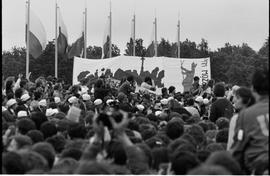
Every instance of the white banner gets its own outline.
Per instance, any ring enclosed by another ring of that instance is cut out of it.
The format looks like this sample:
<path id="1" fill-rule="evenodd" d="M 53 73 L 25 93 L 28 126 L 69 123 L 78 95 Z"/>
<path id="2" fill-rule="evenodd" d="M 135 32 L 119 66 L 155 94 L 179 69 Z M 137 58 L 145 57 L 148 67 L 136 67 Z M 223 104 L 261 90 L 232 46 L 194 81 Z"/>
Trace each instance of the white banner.
<path id="1" fill-rule="evenodd" d="M 159 90 L 163 87 L 167 87 L 172 86 L 176 87 L 176 91 L 184 92 L 189 90 L 193 81 L 194 76 L 198 76 L 200 79 L 200 83 L 205 82 L 207 83 L 210 78 L 211 80 L 210 58 L 193 58 L 195 59 L 188 58 L 184 58 L 154 57 L 145 57 L 143 60 L 141 57 L 127 56 L 120 56 L 107 59 L 86 59 L 82 58 L 74 57 L 73 74 L 73 84 L 77 84 L 81 79 L 86 78 L 91 80 L 95 80 L 99 76 L 104 75 L 109 76 L 116 80 L 120 80 L 124 77 L 126 77 L 133 74 L 139 86 L 143 81 L 146 76 L 150 76 L 154 81 Z"/>

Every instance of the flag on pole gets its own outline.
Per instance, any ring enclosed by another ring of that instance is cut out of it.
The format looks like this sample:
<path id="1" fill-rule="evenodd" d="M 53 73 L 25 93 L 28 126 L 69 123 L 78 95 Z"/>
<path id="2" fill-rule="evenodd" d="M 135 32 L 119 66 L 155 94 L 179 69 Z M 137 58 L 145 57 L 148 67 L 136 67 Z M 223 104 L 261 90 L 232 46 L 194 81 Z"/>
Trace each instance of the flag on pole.
<path id="1" fill-rule="evenodd" d="M 59 8 L 58 15 L 59 22 L 58 31 L 58 36 L 57 40 L 58 52 L 60 55 L 64 55 L 67 51 L 68 41 L 68 37 L 66 25 L 64 23 L 62 16 L 60 12 L 60 10 Z"/>
<path id="2" fill-rule="evenodd" d="M 38 58 L 42 53 L 46 46 L 47 42 L 46 32 L 44 27 L 40 20 L 32 10 L 30 10 L 29 33 L 29 52 L 34 58 Z M 26 40 L 27 38 L 27 23 L 26 25 Z"/>
<path id="3" fill-rule="evenodd" d="M 151 42 L 148 47 L 146 51 L 146 56 L 151 57 L 153 57 L 155 54 L 155 39 L 154 41 L 155 35 L 155 23 L 153 23 L 153 26 L 151 38 L 150 42 Z"/>
<path id="4" fill-rule="evenodd" d="M 109 16 L 105 27 L 103 42 L 103 47 L 102 58 L 109 58 L 109 54 L 110 38 L 110 18 Z"/>
<path id="5" fill-rule="evenodd" d="M 81 31 L 81 33 L 77 40 L 72 44 L 71 48 L 68 53 L 68 58 L 73 58 L 75 56 L 82 57 L 83 53 L 84 43 L 84 15 L 83 17 L 83 21 Z"/>

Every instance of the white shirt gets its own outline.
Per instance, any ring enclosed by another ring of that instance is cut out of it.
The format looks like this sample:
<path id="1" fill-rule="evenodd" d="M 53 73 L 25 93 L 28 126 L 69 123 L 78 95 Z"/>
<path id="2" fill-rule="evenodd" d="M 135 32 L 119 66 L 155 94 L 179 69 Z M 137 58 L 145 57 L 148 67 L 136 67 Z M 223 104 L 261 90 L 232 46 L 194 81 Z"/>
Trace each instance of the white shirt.
<path id="1" fill-rule="evenodd" d="M 197 115 L 200 116 L 200 115 L 197 109 L 191 106 L 187 106 L 189 107 L 184 107 L 185 109 L 193 115 Z"/>
<path id="2" fill-rule="evenodd" d="M 233 116 L 230 121 L 229 128 L 229 132 L 227 146 L 227 150 L 231 150 L 230 149 L 234 141 L 233 139 L 234 135 L 235 128 L 237 119 L 238 119 L 238 114 L 237 114 L 233 115 Z"/>

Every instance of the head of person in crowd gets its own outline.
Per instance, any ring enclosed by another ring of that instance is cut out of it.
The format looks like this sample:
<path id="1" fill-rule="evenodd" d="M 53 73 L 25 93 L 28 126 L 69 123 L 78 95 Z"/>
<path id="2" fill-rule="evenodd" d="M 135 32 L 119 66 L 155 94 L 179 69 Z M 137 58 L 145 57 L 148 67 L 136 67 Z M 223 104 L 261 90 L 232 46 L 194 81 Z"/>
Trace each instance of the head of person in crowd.
<path id="1" fill-rule="evenodd" d="M 45 122 L 48 121 L 48 120 L 45 114 L 41 112 L 32 112 L 30 116 L 30 119 L 35 123 L 37 130 L 39 130 L 41 125 Z"/>
<path id="2" fill-rule="evenodd" d="M 168 150 L 166 147 L 155 147 L 152 151 L 152 155 L 153 159 L 152 166 L 153 169 L 158 170 L 160 169 L 162 163 L 169 163 Z"/>
<path id="3" fill-rule="evenodd" d="M 47 142 L 51 144 L 53 146 L 56 153 L 56 154 L 60 154 L 64 149 L 65 148 L 66 140 L 64 136 L 59 134 L 58 136 L 58 134 L 47 138 L 46 141 Z"/>
<path id="4" fill-rule="evenodd" d="M 43 134 L 44 135 L 44 139 L 48 139 L 47 138 L 52 136 L 56 134 L 57 134 L 57 130 L 56 125 L 54 122 L 46 121 L 47 122 L 42 123 L 40 127 L 40 130 Z"/>
<path id="5" fill-rule="evenodd" d="M 193 84 L 195 85 L 199 85 L 199 80 L 201 79 L 197 76 L 196 75 L 193 79 Z"/>
<path id="6" fill-rule="evenodd" d="M 233 157 L 230 152 L 226 151 L 219 151 L 212 153 L 206 161 L 206 164 L 222 166 L 234 175 L 239 175 L 243 174 L 241 170 L 241 168 L 239 164 Z"/>
<path id="7" fill-rule="evenodd" d="M 176 120 L 172 120 L 170 121 L 169 121 L 166 127 L 166 133 L 169 138 L 173 140 L 181 136 L 184 132 L 184 125 L 180 122 Z"/>
<path id="8" fill-rule="evenodd" d="M 206 130 L 205 137 L 206 135 L 207 144 L 209 144 L 215 142 L 217 132 L 219 131 L 217 130 L 208 130 L 207 132 Z"/>
<path id="9" fill-rule="evenodd" d="M 252 88 L 253 94 L 257 101 L 261 98 L 268 97 L 269 93 L 269 70 L 267 69 L 263 69 L 265 70 L 259 70 L 255 71 L 252 77 Z"/>
<path id="10" fill-rule="evenodd" d="M 227 144 L 228 140 L 228 135 L 229 131 L 228 133 L 228 128 L 224 128 L 224 129 L 219 130 L 216 135 L 216 140 L 214 140 L 218 143 L 223 143 Z"/>
<path id="11" fill-rule="evenodd" d="M 15 115 L 15 111 L 17 107 L 17 105 L 18 105 L 16 100 L 14 99 L 9 99 L 6 104 L 7 108 L 8 111 Z"/>
<path id="12" fill-rule="evenodd" d="M 71 139 L 76 139 L 76 138 L 80 139 L 84 139 L 86 135 L 86 131 L 87 133 L 85 126 L 83 124 L 77 123 L 70 123 L 69 127 L 68 128 L 68 134 Z"/>
<path id="13" fill-rule="evenodd" d="M 171 96 L 175 94 L 176 90 L 177 89 L 173 86 L 171 86 L 168 88 L 169 94 L 170 96 L 171 94 Z"/>
<path id="14" fill-rule="evenodd" d="M 20 98 L 24 93 L 25 92 L 22 88 L 18 88 L 17 90 L 16 88 L 14 95 L 17 100 L 20 100 Z"/>
<path id="15" fill-rule="evenodd" d="M 151 77 L 147 76 L 146 76 L 144 80 L 144 82 L 150 85 L 152 85 L 152 81 Z"/>
<path id="16" fill-rule="evenodd" d="M 8 92 L 13 92 L 13 88 L 15 84 L 15 83 L 14 79 L 8 79 L 6 82 L 5 86 L 6 94 L 6 96 Z"/>
<path id="17" fill-rule="evenodd" d="M 68 112 L 70 107 L 69 108 L 69 104 L 66 102 L 62 102 L 58 104 L 58 111 L 61 112 L 62 112 L 67 115 Z"/>
<path id="18" fill-rule="evenodd" d="M 78 161 L 72 158 L 65 158 L 61 159 L 54 165 L 52 169 L 49 173 L 50 174 L 73 174 L 77 167 L 78 167 L 79 163 Z"/>
<path id="19" fill-rule="evenodd" d="M 214 86 L 215 82 L 213 79 L 210 79 L 207 84 L 207 86 L 211 88 L 211 90 Z"/>
<path id="20" fill-rule="evenodd" d="M 44 137 L 41 131 L 37 130 L 32 130 L 28 131 L 26 135 L 30 137 L 33 142 L 33 144 L 44 141 Z"/>
<path id="21" fill-rule="evenodd" d="M 225 95 L 226 97 L 231 93 L 232 89 L 232 85 L 230 84 L 226 84 L 225 87 Z"/>
<path id="22" fill-rule="evenodd" d="M 132 85 L 134 84 L 135 80 L 134 76 L 131 75 L 127 77 L 127 81 Z"/>
<path id="23" fill-rule="evenodd" d="M 23 166 L 22 157 L 15 151 L 13 152 L 9 152 L 2 154 L 2 165 L 4 168 L 6 172 L 6 174 L 25 174 L 25 171 Z"/>
<path id="24" fill-rule="evenodd" d="M 161 90 L 162 96 L 162 98 L 168 98 L 168 89 L 165 87 L 164 86 Z"/>
<path id="25" fill-rule="evenodd" d="M 21 96 L 21 100 L 23 103 L 24 104 L 28 106 L 30 106 L 31 100 L 31 98 L 29 94 L 24 94 Z"/>
<path id="26" fill-rule="evenodd" d="M 72 95 L 78 98 L 80 97 L 81 89 L 82 88 L 78 85 L 73 85 L 72 87 L 71 85 L 70 91 Z"/>
<path id="27" fill-rule="evenodd" d="M 23 166 L 22 166 L 26 173 L 33 171 L 35 171 L 36 174 L 42 174 L 47 171 L 49 170 L 49 168 L 47 160 L 40 154 L 34 151 L 30 150 L 23 150 L 19 152 L 19 153 L 22 158 L 22 160 Z"/>
<path id="28" fill-rule="evenodd" d="M 46 142 L 39 142 L 37 143 L 32 146 L 32 150 L 38 153 L 44 157 L 47 161 L 49 168 L 51 169 L 54 163 L 55 157 L 55 151 L 51 144 L 50 144 Z"/>
<path id="29" fill-rule="evenodd" d="M 225 117 L 219 117 L 221 118 L 217 119 L 216 123 L 218 130 L 221 130 L 225 128 L 229 128 L 229 119 Z"/>
<path id="30" fill-rule="evenodd" d="M 191 153 L 192 152 L 182 151 L 184 152 L 180 152 L 175 156 L 174 156 L 171 162 L 171 168 L 174 174 L 177 175 L 184 175 L 188 173 L 189 171 L 193 169 L 199 165 L 199 161 L 195 154 Z"/>
<path id="31" fill-rule="evenodd" d="M 22 88 L 26 90 L 28 88 L 27 85 L 28 82 L 27 79 L 21 79 L 19 86 L 20 84 L 20 88 Z"/>
<path id="32" fill-rule="evenodd" d="M 31 119 L 23 118 L 19 120 L 16 123 L 16 131 L 20 134 L 25 135 L 28 131 L 36 129 L 36 125 L 35 124 Z"/>
<path id="33" fill-rule="evenodd" d="M 214 88 L 214 92 L 213 90 L 215 96 L 218 97 L 222 97 L 222 99 L 225 95 L 225 87 L 223 83 L 219 82 L 220 83 L 215 84 Z"/>
<path id="34" fill-rule="evenodd" d="M 203 164 L 195 168 L 188 172 L 188 175 L 232 175 L 232 173 L 225 168 L 221 166 L 215 165 Z"/>
<path id="35" fill-rule="evenodd" d="M 203 130 L 201 126 L 197 124 L 194 124 L 192 125 L 188 128 L 186 130 L 187 133 L 191 135 L 195 139 L 197 147 L 200 148 L 204 146 L 206 142 L 206 138 Z"/>
<path id="36" fill-rule="evenodd" d="M 235 91 L 235 95 L 233 100 L 235 109 L 239 111 L 240 110 L 250 106 L 254 104 L 255 103 L 255 99 L 253 95 L 252 94 L 251 90 L 245 87 L 241 87 Z"/>
<path id="37" fill-rule="evenodd" d="M 29 148 L 32 144 L 33 143 L 30 137 L 29 137 L 25 135 L 16 135 L 12 137 L 10 142 L 7 148 L 7 150 L 11 152 L 14 151 L 14 152 L 20 150 L 20 149 Z"/>

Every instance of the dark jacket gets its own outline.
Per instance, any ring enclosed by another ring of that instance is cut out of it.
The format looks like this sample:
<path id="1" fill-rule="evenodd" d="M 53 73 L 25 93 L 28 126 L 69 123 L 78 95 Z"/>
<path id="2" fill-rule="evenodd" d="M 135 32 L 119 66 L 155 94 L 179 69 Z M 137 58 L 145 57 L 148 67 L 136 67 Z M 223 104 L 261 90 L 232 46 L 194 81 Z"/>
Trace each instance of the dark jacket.
<path id="1" fill-rule="evenodd" d="M 212 122 L 216 122 L 217 119 L 221 117 L 227 117 L 229 120 L 233 115 L 233 111 L 234 113 L 233 106 L 230 101 L 225 98 L 220 98 L 222 99 L 218 99 L 211 105 L 210 110 L 210 114 L 209 118 Z"/>
<path id="2" fill-rule="evenodd" d="M 122 92 L 126 95 L 129 96 L 130 94 L 130 92 L 134 92 L 135 89 L 131 86 L 130 82 L 127 81 L 123 83 L 120 87 L 118 91 L 121 92 Z"/>
<path id="3" fill-rule="evenodd" d="M 95 90 L 94 95 L 95 99 L 101 99 L 103 102 L 104 98 L 105 97 L 109 94 L 110 90 L 111 89 L 101 88 L 95 88 Z"/>

